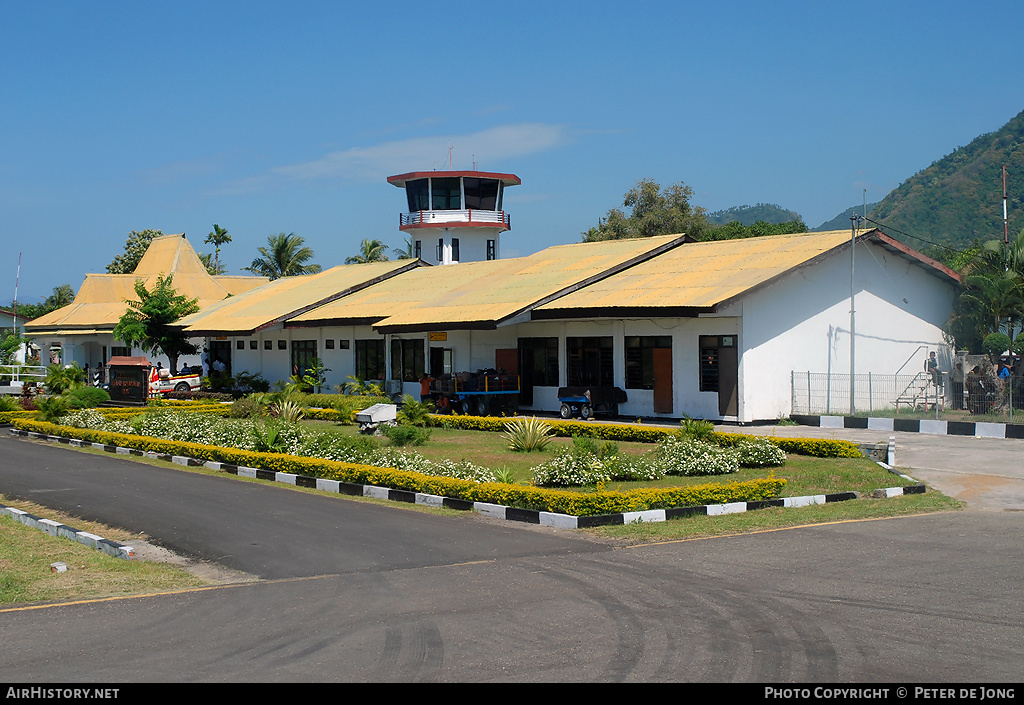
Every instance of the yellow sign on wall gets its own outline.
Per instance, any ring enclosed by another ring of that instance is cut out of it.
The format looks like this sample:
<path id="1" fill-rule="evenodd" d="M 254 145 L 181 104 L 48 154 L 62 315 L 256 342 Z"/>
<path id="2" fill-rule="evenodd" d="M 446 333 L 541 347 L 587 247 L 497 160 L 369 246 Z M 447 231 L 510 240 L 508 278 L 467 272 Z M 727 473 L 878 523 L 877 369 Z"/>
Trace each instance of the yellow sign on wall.
<path id="1" fill-rule="evenodd" d="M 447 341 L 447 332 L 429 332 L 429 341 Z"/>

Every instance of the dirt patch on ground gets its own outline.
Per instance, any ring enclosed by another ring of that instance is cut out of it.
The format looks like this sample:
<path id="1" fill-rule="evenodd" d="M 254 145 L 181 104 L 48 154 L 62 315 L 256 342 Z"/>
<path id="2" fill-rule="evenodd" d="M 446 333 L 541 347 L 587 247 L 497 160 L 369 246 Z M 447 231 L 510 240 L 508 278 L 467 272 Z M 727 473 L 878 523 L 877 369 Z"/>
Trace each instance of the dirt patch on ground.
<path id="1" fill-rule="evenodd" d="M 137 560 L 166 563 L 182 569 L 198 577 L 211 584 L 230 584 L 242 582 L 254 582 L 260 580 L 256 576 L 227 568 L 218 564 L 197 560 L 182 556 L 162 547 L 135 538 L 129 543 L 135 550 Z"/>

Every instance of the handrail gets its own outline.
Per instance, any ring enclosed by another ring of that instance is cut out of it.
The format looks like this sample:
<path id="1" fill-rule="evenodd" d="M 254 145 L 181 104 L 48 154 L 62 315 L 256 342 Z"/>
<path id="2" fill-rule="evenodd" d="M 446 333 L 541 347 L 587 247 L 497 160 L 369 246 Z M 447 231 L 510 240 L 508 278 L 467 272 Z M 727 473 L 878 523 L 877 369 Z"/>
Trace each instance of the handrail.
<path id="1" fill-rule="evenodd" d="M 0 376 L 6 377 L 10 376 L 12 382 L 21 382 L 23 377 L 35 379 L 44 379 L 46 375 L 47 366 L 21 365 L 0 365 Z"/>
<path id="2" fill-rule="evenodd" d="M 919 345 L 918 347 L 903 364 L 894 374 L 898 375 L 906 365 L 910 363 L 914 356 L 922 349 L 927 349 L 928 345 Z"/>
<path id="3" fill-rule="evenodd" d="M 408 213 L 400 213 L 399 228 L 412 225 L 446 224 L 459 223 L 488 225 L 495 224 L 500 224 L 506 227 L 510 227 L 510 215 L 503 211 L 491 211 L 476 209 L 462 209 L 460 210 L 437 210 L 419 211 Z"/>

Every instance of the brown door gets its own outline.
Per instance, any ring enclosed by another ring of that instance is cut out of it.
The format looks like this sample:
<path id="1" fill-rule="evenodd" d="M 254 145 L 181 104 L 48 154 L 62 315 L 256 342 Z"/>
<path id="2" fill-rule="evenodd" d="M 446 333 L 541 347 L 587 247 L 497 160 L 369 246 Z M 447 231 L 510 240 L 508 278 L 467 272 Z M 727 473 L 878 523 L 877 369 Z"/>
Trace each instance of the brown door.
<path id="1" fill-rule="evenodd" d="M 495 369 L 504 370 L 511 374 L 518 374 L 518 359 L 519 353 L 518 349 L 495 349 Z"/>
<path id="2" fill-rule="evenodd" d="M 673 413 L 673 387 L 672 354 L 671 348 L 653 348 L 653 369 L 654 373 L 653 388 L 653 412 L 658 413 Z"/>
<path id="3" fill-rule="evenodd" d="M 719 348 L 719 414 L 723 416 L 738 416 L 738 363 L 737 348 L 734 343 L 730 346 L 723 346 Z M 729 339 L 723 336 L 723 342 Z"/>

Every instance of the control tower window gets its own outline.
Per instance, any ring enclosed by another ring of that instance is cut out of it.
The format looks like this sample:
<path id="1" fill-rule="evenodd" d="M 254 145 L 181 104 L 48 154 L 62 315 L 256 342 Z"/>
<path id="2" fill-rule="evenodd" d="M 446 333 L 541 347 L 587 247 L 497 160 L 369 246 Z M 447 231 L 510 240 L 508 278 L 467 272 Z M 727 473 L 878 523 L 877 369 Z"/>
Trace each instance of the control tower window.
<path id="1" fill-rule="evenodd" d="M 465 195 L 465 205 L 467 209 L 476 209 L 493 211 L 497 210 L 498 192 L 499 181 L 492 179 L 484 179 L 472 177 L 464 177 Z"/>
<path id="2" fill-rule="evenodd" d="M 432 210 L 457 210 L 461 209 L 461 199 L 460 178 L 433 178 L 431 181 L 431 186 Z"/>
<path id="3" fill-rule="evenodd" d="M 428 185 L 428 179 L 420 179 L 406 182 L 406 188 L 409 210 L 410 213 L 421 211 L 429 210 Z"/>

